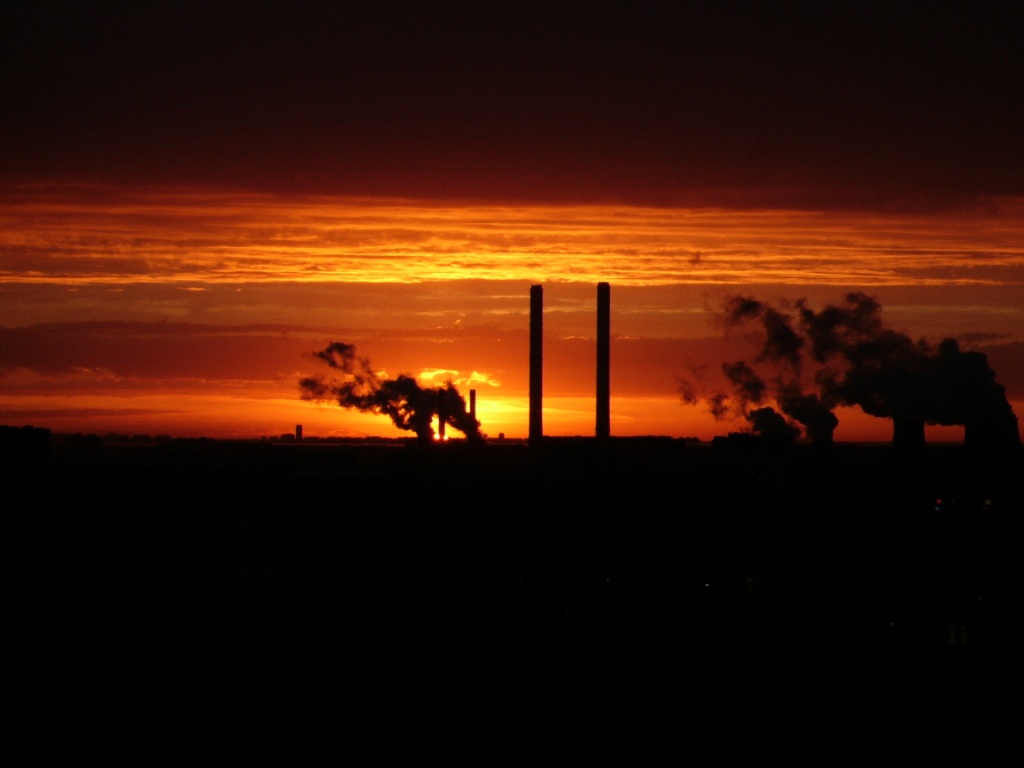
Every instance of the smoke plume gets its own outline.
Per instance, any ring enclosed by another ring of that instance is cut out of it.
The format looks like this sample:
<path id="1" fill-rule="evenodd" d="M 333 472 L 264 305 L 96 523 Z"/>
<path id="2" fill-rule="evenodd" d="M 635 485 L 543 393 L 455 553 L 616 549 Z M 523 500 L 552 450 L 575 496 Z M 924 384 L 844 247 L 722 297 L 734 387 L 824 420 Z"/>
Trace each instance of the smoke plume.
<path id="1" fill-rule="evenodd" d="M 762 407 L 749 412 L 747 417 L 751 424 L 752 432 L 774 442 L 790 443 L 799 436 L 800 430 L 794 426 L 783 416 L 770 407 Z"/>
<path id="2" fill-rule="evenodd" d="M 337 402 L 342 407 L 372 413 L 387 415 L 398 429 L 414 432 L 421 441 L 431 441 L 434 437 L 432 422 L 434 415 L 439 413 L 441 397 L 437 389 L 420 387 L 415 378 L 401 374 L 396 379 L 383 379 L 376 374 L 367 357 L 357 357 L 355 346 L 341 342 L 332 342 L 328 347 L 312 354 L 340 374 L 328 377 L 317 375 L 300 379 L 301 399 L 308 400 Z M 468 413 L 464 399 L 450 380 L 444 387 L 444 415 L 445 423 L 462 432 L 470 439 L 481 439 L 479 422 Z"/>
<path id="3" fill-rule="evenodd" d="M 733 296 L 724 303 L 727 327 L 756 327 L 761 347 L 754 363 L 772 370 L 768 380 L 746 361 L 723 364 L 723 371 L 735 390 L 733 396 L 756 431 L 765 431 L 758 426 L 770 422 L 777 428 L 777 415 L 749 409 L 772 398 L 783 415 L 802 426 L 809 440 L 830 441 L 838 420 L 832 410 L 838 405 L 857 406 L 870 415 L 890 418 L 899 424 L 923 423 L 966 426 L 969 443 L 973 433 L 980 440 L 1019 445 L 1016 417 L 984 354 L 961 351 L 956 339 L 946 339 L 936 346 L 884 327 L 878 300 L 856 291 L 844 296 L 842 302 L 816 312 L 800 299 L 792 311 L 779 310 L 750 297 Z M 715 416 L 721 415 L 727 395 L 719 393 L 706 398 Z M 804 368 L 814 366 L 813 379 L 805 379 Z"/>
<path id="4" fill-rule="evenodd" d="M 767 385 L 749 365 L 742 360 L 732 364 L 724 363 L 722 367 L 723 372 L 733 384 L 742 408 L 745 413 L 750 405 L 760 405 L 767 389 Z"/>
<path id="5" fill-rule="evenodd" d="M 850 293 L 845 298 L 845 305 L 827 308 L 819 313 L 800 305 L 801 324 L 811 341 L 815 359 L 834 366 L 818 380 L 824 397 L 839 404 L 860 406 L 866 413 L 895 419 L 920 420 L 930 424 L 964 425 L 970 428 L 1015 420 L 1015 415 L 984 353 L 961 351 L 957 340 L 946 338 L 935 347 L 922 340 L 914 341 L 904 334 L 884 328 L 880 316 L 881 307 L 876 300 L 861 293 Z"/>

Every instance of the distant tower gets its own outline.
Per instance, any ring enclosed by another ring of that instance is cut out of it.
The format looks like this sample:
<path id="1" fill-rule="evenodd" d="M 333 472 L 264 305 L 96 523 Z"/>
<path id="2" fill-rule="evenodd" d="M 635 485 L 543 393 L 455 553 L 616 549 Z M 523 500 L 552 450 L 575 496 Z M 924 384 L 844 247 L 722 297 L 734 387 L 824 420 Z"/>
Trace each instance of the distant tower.
<path id="1" fill-rule="evenodd" d="M 542 408 L 543 394 L 542 350 L 543 344 L 543 287 L 539 285 L 532 285 L 530 292 L 530 374 L 529 439 L 532 444 L 538 444 L 543 436 Z"/>
<path id="2" fill-rule="evenodd" d="M 438 439 L 444 440 L 446 431 L 447 409 L 447 404 L 446 391 L 443 387 L 438 389 Z"/>
<path id="3" fill-rule="evenodd" d="M 297 424 L 295 428 L 295 441 L 302 441 L 303 432 L 303 428 L 301 424 Z"/>
<path id="4" fill-rule="evenodd" d="M 601 439 L 610 437 L 610 284 L 602 281 L 597 287 L 597 371 L 596 394 L 596 438 Z"/>
<path id="5" fill-rule="evenodd" d="M 477 394 L 475 389 L 471 389 L 469 392 L 470 401 L 469 406 L 469 413 L 471 420 L 476 421 L 476 394 Z"/>

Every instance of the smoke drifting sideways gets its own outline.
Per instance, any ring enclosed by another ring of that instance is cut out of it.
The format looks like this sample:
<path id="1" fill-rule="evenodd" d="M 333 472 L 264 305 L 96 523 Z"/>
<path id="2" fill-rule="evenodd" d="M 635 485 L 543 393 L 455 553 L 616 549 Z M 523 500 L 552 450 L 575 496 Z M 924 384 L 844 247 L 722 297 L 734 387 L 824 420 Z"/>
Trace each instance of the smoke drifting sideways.
<path id="1" fill-rule="evenodd" d="M 299 381 L 302 400 L 335 402 L 344 408 L 385 415 L 401 430 L 414 432 L 422 442 L 431 442 L 435 436 L 432 426 L 433 416 L 442 412 L 445 423 L 460 431 L 470 440 L 483 440 L 479 422 L 467 412 L 465 400 L 450 381 L 441 389 L 420 387 L 415 378 L 401 374 L 396 379 L 382 379 L 374 371 L 368 358 L 356 356 L 356 346 L 342 342 L 332 342 L 324 350 L 312 353 L 342 377 L 318 375 L 304 378 Z"/>
<path id="2" fill-rule="evenodd" d="M 870 415 L 893 419 L 895 430 L 918 425 L 923 442 L 923 424 L 965 425 L 965 443 L 1000 448 L 1020 445 L 1017 418 L 984 353 L 960 350 L 957 340 L 946 338 L 936 346 L 884 327 L 880 304 L 875 298 L 857 291 L 844 296 L 842 302 L 815 312 L 801 298 L 790 311 L 777 309 L 750 297 L 734 296 L 725 301 L 724 317 L 727 328 L 756 328 L 762 348 L 753 362 L 724 363 L 722 371 L 733 386 L 733 394 L 717 393 L 706 398 L 711 412 L 719 419 L 739 411 L 751 424 L 752 431 L 767 436 L 799 435 L 800 427 L 812 442 L 830 442 L 838 421 L 833 411 L 838 406 L 857 406 Z M 784 418 L 763 403 L 773 399 Z M 692 392 L 685 392 L 684 401 L 693 402 Z"/>

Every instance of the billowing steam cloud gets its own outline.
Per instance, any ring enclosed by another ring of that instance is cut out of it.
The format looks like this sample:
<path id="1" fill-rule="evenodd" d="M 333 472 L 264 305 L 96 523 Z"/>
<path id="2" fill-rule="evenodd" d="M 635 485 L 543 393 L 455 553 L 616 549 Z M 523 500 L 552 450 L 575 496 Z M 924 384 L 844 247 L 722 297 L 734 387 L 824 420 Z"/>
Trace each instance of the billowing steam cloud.
<path id="1" fill-rule="evenodd" d="M 468 413 L 464 399 L 452 383 L 448 382 L 443 389 L 422 388 L 412 376 L 400 375 L 395 379 L 381 379 L 374 371 L 367 357 L 357 357 L 355 346 L 341 342 L 332 342 L 328 347 L 313 355 L 341 374 L 341 378 L 316 376 L 300 379 L 301 398 L 306 400 L 333 401 L 346 408 L 389 416 L 396 427 L 415 433 L 420 440 L 428 441 L 434 438 L 434 432 L 431 423 L 435 414 L 443 413 L 445 423 L 464 433 L 468 439 L 481 439 L 480 423 Z"/>
<path id="2" fill-rule="evenodd" d="M 808 437 L 815 441 L 829 441 L 838 422 L 833 410 L 837 405 L 858 406 L 870 415 L 891 418 L 898 424 L 966 425 L 968 440 L 993 445 L 1020 444 L 1016 417 L 984 354 L 961 351 L 955 339 L 945 339 L 936 347 L 884 327 L 878 300 L 859 292 L 847 294 L 841 303 L 816 312 L 800 299 L 794 311 L 787 313 L 749 297 L 733 296 L 725 302 L 725 322 L 731 327 L 758 323 L 762 344 L 755 362 L 772 370 L 768 382 L 746 361 L 723 364 L 723 372 L 734 387 L 733 398 L 755 432 L 780 434 L 779 414 L 761 406 L 770 396 L 787 419 L 802 426 Z M 722 419 L 729 411 L 727 395 L 719 393 L 706 398 L 713 414 Z M 804 379 L 804 370 L 811 360 L 816 367 L 812 384 Z"/>
<path id="3" fill-rule="evenodd" d="M 762 407 L 748 412 L 748 419 L 751 423 L 752 431 L 769 439 L 790 442 L 799 435 L 799 428 L 795 427 L 783 416 L 770 407 Z"/>

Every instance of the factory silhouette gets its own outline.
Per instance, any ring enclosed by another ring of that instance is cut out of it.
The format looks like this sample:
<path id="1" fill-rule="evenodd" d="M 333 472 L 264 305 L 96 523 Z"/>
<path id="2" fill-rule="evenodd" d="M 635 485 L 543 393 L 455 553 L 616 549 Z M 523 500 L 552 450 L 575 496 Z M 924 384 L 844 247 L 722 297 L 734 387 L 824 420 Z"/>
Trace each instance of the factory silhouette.
<path id="1" fill-rule="evenodd" d="M 308 400 L 333 401 L 342 407 L 385 415 L 401 430 L 412 431 L 420 442 L 429 444 L 435 437 L 445 438 L 445 427 L 449 424 L 463 432 L 469 440 L 480 441 L 480 425 L 476 418 L 475 391 L 471 392 L 468 410 L 464 399 L 451 382 L 439 389 L 421 387 L 413 377 L 401 374 L 395 379 L 383 379 L 375 373 L 368 357 L 357 357 L 354 345 L 341 342 L 331 342 L 326 349 L 313 354 L 332 369 L 341 373 L 345 378 L 340 379 L 317 376 L 306 377 L 300 380 L 301 397 Z M 435 436 L 432 425 L 436 415 L 440 432 Z"/>
<path id="2" fill-rule="evenodd" d="M 429 444 L 436 438 L 445 439 L 447 425 L 457 428 L 471 441 L 481 441 L 480 424 L 476 417 L 476 390 L 470 390 L 468 410 L 465 400 L 451 381 L 441 388 L 422 388 L 413 377 L 402 374 L 394 379 L 381 379 L 374 371 L 368 358 L 358 356 L 354 345 L 343 342 L 333 342 L 313 355 L 344 377 L 340 379 L 316 375 L 302 378 L 299 383 L 301 398 L 309 400 L 337 403 L 341 407 L 385 415 L 401 430 L 413 432 L 421 443 Z M 530 294 L 529 440 L 531 445 L 538 446 L 543 438 L 543 286 L 533 285 Z M 598 286 L 597 378 L 596 438 L 610 438 L 610 285 L 601 282 Z M 436 416 L 438 426 L 436 435 L 432 425 Z"/>
<path id="3" fill-rule="evenodd" d="M 795 432 L 797 423 L 813 442 L 830 442 L 838 421 L 832 410 L 838 405 L 857 406 L 869 415 L 893 419 L 893 445 L 906 449 L 924 446 L 924 424 L 964 425 L 966 445 L 987 450 L 1013 449 L 1020 446 L 1018 421 L 984 354 L 961 351 L 955 339 L 945 339 L 936 347 L 885 327 L 880 316 L 881 307 L 875 299 L 857 291 L 846 295 L 842 302 L 815 312 L 801 299 L 792 315 L 749 297 L 735 296 L 726 301 L 725 320 L 732 328 L 752 323 L 760 326 L 762 346 L 756 362 L 768 364 L 773 372 L 769 383 L 745 361 L 723 364 L 723 371 L 734 387 L 742 412 L 758 433 L 777 436 Z M 817 366 L 813 376 L 817 391 L 804 392 L 803 379 L 810 365 Z M 769 396 L 775 399 L 783 415 L 762 404 Z M 713 406 L 722 405 L 725 395 L 712 397 Z"/>
<path id="4" fill-rule="evenodd" d="M 53 690 L 60 706 L 86 712 L 100 689 L 131 702 L 186 696 L 216 680 L 212 711 L 246 713 L 269 699 L 320 702 L 311 690 L 340 692 L 351 701 L 390 708 L 398 691 L 446 692 L 503 714 L 524 695 L 558 690 L 558 705 L 624 707 L 654 701 L 671 717 L 684 717 L 683 702 L 772 705 L 791 693 L 827 701 L 968 702 L 1015 692 L 1024 678 L 1023 460 L 1015 417 L 985 358 L 948 342 L 928 346 L 883 328 L 873 299 L 853 293 L 836 306 L 788 313 L 740 296 L 726 305 L 733 323 L 758 331 L 763 342 L 756 359 L 724 364 L 732 392 L 687 393 L 710 407 L 736 408 L 753 427 L 746 437 L 708 445 L 667 438 L 615 438 L 610 419 L 610 286 L 598 286 L 594 437 L 556 439 L 543 432 L 543 288 L 530 288 L 530 406 L 528 444 L 483 439 L 472 391 L 467 402 L 454 387 L 420 388 L 412 377 L 381 378 L 351 344 L 333 342 L 316 355 L 329 373 L 302 379 L 303 395 L 385 415 L 415 437 L 393 441 L 328 443 L 296 434 L 288 441 L 173 440 L 119 444 L 60 438 L 40 429 L 0 429 L 9 500 L 5 516 L 12 654 L 30 674 L 11 690 L 29 704 Z M 832 443 L 832 406 L 857 405 L 894 421 L 893 445 L 869 446 Z M 924 445 L 920 423 L 965 423 L 965 445 Z M 467 437 L 441 446 L 431 428 L 433 418 Z"/>
<path id="5" fill-rule="evenodd" d="M 733 296 L 726 300 L 723 315 L 728 327 L 758 327 L 763 345 L 754 364 L 771 366 L 768 379 L 746 361 L 724 362 L 721 369 L 734 391 L 703 396 L 715 417 L 742 416 L 750 424 L 750 435 L 776 446 L 791 442 L 802 435 L 814 445 L 830 445 L 839 421 L 834 412 L 836 406 L 857 406 L 870 415 L 893 420 L 893 445 L 906 450 L 925 446 L 925 424 L 964 425 L 966 445 L 985 450 L 1012 449 L 1020 445 L 1018 420 L 984 353 L 961 351 L 956 339 L 945 339 L 936 347 L 883 326 L 878 301 L 862 293 L 848 293 L 841 302 L 816 312 L 801 299 L 789 314 L 750 297 Z M 379 379 L 367 358 L 357 356 L 354 345 L 335 341 L 313 355 L 344 376 L 341 380 L 316 375 L 299 381 L 303 399 L 334 402 L 343 407 L 387 415 L 398 429 L 412 431 L 423 444 L 444 436 L 447 425 L 460 429 L 471 442 L 483 439 L 476 415 L 476 390 L 470 390 L 470 408 L 451 381 L 442 388 L 422 388 L 413 377 L 402 375 L 392 380 Z M 611 437 L 610 394 L 611 285 L 603 281 L 597 285 L 595 439 L 605 441 Z M 535 448 L 544 440 L 543 405 L 544 336 L 542 284 L 530 288 L 528 440 Z M 681 398 L 692 405 L 702 398 L 684 384 Z M 814 385 L 809 389 L 804 385 L 812 365 Z M 438 435 L 431 425 L 437 417 Z M 772 399 L 780 410 L 767 404 Z"/>

